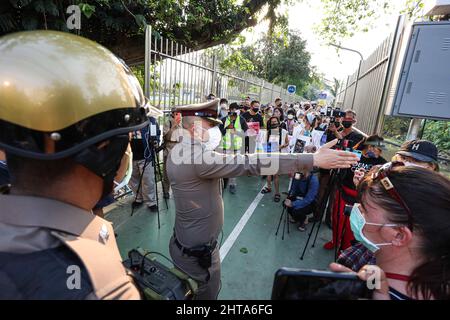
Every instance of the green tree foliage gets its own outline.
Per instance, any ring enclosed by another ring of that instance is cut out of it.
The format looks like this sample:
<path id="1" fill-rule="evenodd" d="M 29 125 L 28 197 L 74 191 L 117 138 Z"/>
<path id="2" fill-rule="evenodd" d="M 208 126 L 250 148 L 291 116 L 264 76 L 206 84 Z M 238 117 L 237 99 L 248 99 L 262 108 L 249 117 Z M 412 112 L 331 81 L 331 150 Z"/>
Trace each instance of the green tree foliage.
<path id="1" fill-rule="evenodd" d="M 273 36 L 266 35 L 255 44 L 250 46 L 245 46 L 240 49 L 244 58 L 252 62 L 254 66 L 254 74 L 270 82 L 284 86 L 288 84 L 297 85 L 297 92 L 302 92 L 311 80 L 312 70 L 310 63 L 311 55 L 306 49 L 306 41 L 300 37 L 299 32 L 293 31 L 289 31 L 285 37 Z"/>
<path id="2" fill-rule="evenodd" d="M 393 1 L 389 0 L 321 0 L 324 11 L 324 16 L 321 22 L 316 27 L 317 32 L 328 42 L 340 44 L 342 39 L 351 37 L 358 32 L 368 32 L 373 26 L 379 16 L 383 13 L 389 13 L 401 7 L 401 12 L 409 15 L 410 17 L 419 15 L 420 10 L 424 5 L 424 0 L 406 0 L 402 2 L 397 0 Z M 403 9 L 401 6 L 403 3 Z"/>
<path id="3" fill-rule="evenodd" d="M 444 151 L 450 156 L 450 122 L 442 121 L 433 121 L 427 120 L 423 134 L 423 138 L 432 141 L 437 145 L 439 150 Z"/>
<path id="4" fill-rule="evenodd" d="M 273 19 L 271 25 L 276 26 L 280 17 L 275 13 L 275 9 L 282 4 L 292 2 L 288 0 L 246 0 L 240 1 L 230 0 L 85 0 L 4 0 L 0 2 L 0 35 L 15 31 L 37 29 L 50 29 L 67 31 L 66 23 L 68 16 L 66 12 L 67 7 L 74 4 L 78 5 L 83 13 L 80 34 L 99 42 L 110 48 L 130 45 L 123 39 L 133 39 L 132 44 L 143 44 L 144 24 L 150 24 L 158 32 L 169 38 L 194 49 L 201 49 L 232 41 L 245 29 L 256 25 L 261 18 Z M 261 17 L 262 9 L 267 13 Z"/>
<path id="5" fill-rule="evenodd" d="M 147 0 L 1 0 L 0 5 L 0 35 L 16 31 L 38 29 L 50 29 L 67 31 L 66 23 L 68 16 L 66 12 L 67 7 L 74 4 L 78 5 L 83 13 L 81 29 L 78 33 L 101 43 L 125 58 L 140 53 L 139 59 L 142 59 L 144 24 L 150 24 L 158 32 L 179 43 L 196 50 L 231 42 L 244 30 L 263 20 L 269 20 L 268 36 L 287 38 L 288 11 L 280 12 L 283 4 L 288 6 L 300 1 L 312 2 L 317 0 Z M 379 12 L 388 10 L 391 6 L 389 0 L 321 0 L 325 16 L 318 31 L 326 39 L 336 42 L 345 37 L 351 36 L 359 30 L 366 30 Z M 421 7 L 423 1 L 407 0 L 406 12 L 413 14 Z"/>
<path id="6" fill-rule="evenodd" d="M 426 120 L 423 130 L 420 134 L 421 138 L 431 141 L 436 144 L 441 154 L 447 157 L 450 155 L 450 122 L 446 121 L 442 121 Z M 382 135 L 399 143 L 400 143 L 406 140 L 411 118 L 396 117 L 390 116 L 386 116 Z"/>

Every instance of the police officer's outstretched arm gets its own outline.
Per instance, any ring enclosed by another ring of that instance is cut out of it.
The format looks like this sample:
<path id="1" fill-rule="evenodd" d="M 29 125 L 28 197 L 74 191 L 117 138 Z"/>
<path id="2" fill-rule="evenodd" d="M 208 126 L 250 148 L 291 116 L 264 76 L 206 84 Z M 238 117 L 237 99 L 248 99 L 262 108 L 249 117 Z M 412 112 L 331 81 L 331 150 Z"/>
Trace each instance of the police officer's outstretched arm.
<path id="1" fill-rule="evenodd" d="M 329 149 L 337 143 L 337 139 L 321 147 L 319 151 L 314 154 L 251 154 L 243 155 L 239 154 L 233 155 L 227 155 L 211 151 L 203 154 L 204 158 L 200 161 L 196 162 L 194 169 L 197 175 L 202 178 L 223 178 L 247 175 L 261 175 L 286 174 L 307 169 L 311 170 L 314 166 L 326 169 L 339 168 L 348 168 L 353 164 L 358 163 L 358 158 L 355 154 L 348 152 Z"/>

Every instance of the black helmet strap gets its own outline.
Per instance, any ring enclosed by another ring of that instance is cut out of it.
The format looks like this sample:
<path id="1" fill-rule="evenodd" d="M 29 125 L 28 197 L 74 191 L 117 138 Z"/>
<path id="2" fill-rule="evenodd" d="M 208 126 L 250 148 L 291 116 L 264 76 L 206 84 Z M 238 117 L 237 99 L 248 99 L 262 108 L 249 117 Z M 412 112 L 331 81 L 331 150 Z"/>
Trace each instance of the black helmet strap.
<path id="1" fill-rule="evenodd" d="M 103 188 L 102 199 L 112 192 L 114 179 L 120 166 L 121 160 L 127 148 L 129 141 L 129 134 L 124 134 L 122 135 L 118 135 L 110 138 L 108 144 L 104 147 L 98 150 L 97 145 L 90 146 L 79 153 L 74 157 L 75 162 L 85 167 L 95 174 L 103 179 Z"/>

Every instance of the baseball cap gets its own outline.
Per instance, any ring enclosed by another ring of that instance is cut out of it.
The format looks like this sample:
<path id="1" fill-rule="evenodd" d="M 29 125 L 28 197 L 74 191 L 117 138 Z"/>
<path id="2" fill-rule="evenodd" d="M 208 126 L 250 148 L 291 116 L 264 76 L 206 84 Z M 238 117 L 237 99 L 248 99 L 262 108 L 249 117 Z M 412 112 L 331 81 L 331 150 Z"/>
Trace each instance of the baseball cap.
<path id="1" fill-rule="evenodd" d="M 407 141 L 402 145 L 400 149 L 396 154 L 410 157 L 415 159 L 419 161 L 428 162 L 437 162 L 438 158 L 438 150 L 435 144 L 429 141 L 425 140 L 420 140 L 416 139 L 416 140 Z"/>

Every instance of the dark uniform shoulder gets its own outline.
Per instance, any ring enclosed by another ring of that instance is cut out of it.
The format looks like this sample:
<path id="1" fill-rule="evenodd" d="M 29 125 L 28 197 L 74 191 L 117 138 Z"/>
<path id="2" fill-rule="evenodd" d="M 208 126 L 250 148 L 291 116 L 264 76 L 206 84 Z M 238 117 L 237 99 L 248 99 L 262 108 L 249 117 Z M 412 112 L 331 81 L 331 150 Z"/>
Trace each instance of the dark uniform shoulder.
<path id="1" fill-rule="evenodd" d="M 24 254 L 0 252 L 0 294 L 0 299 L 51 299 L 78 300 L 85 299 L 93 290 L 88 274 L 80 259 L 67 247 L 61 246 L 60 247 Z M 76 275 L 70 267 L 76 270 L 79 270 L 79 288 L 69 289 L 68 284 L 76 283 L 71 281 L 70 277 Z"/>

